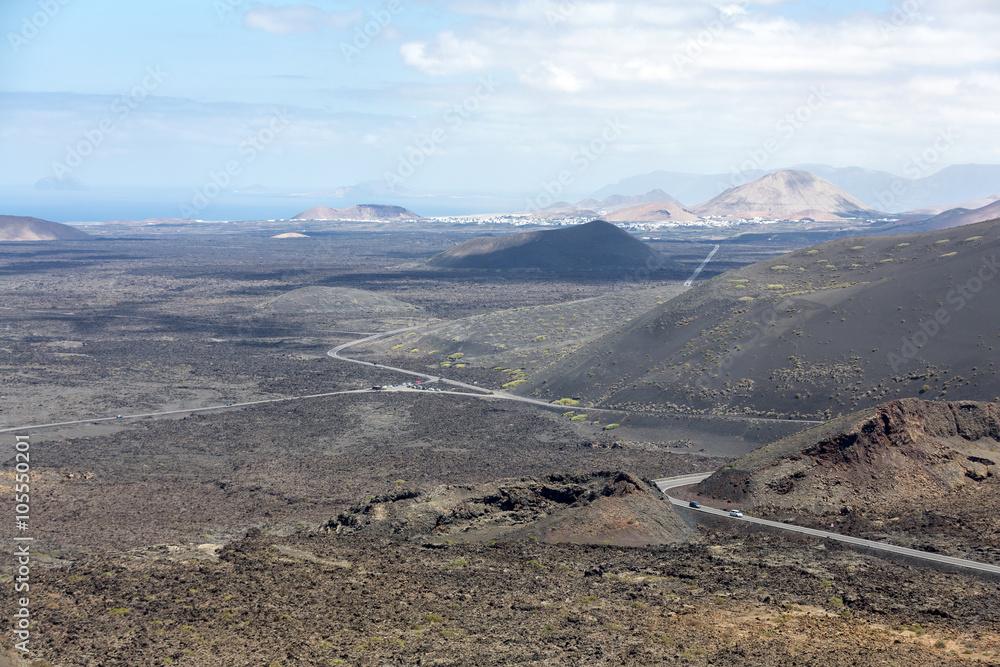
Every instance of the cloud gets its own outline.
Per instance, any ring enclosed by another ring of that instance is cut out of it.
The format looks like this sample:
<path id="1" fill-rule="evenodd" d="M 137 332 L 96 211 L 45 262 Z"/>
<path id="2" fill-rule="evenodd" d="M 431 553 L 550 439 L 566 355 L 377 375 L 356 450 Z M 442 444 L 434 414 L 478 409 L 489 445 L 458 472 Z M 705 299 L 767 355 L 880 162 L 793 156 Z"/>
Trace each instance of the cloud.
<path id="1" fill-rule="evenodd" d="M 1000 31 L 1000 6 L 993 0 L 956 0 L 960 12 L 927 1 L 886 4 L 887 12 L 843 8 L 834 13 L 800 11 L 809 3 L 789 0 L 771 0 L 674 3 L 614 0 L 467 0 L 449 7 L 463 19 L 433 36 L 404 44 L 400 51 L 404 65 L 432 78 L 487 72 L 518 84 L 507 87 L 493 105 L 505 104 L 520 127 L 509 130 L 525 151 L 560 150 L 556 136 L 585 136 L 604 119 L 620 113 L 628 118 L 631 129 L 614 148 L 662 169 L 663 160 L 684 160 L 676 168 L 724 169 L 775 136 L 782 139 L 768 166 L 802 161 L 859 164 L 896 170 L 943 127 L 961 126 L 968 140 L 955 146 L 948 159 L 972 161 L 996 160 L 1000 152 L 970 138 L 997 134 L 995 109 L 1000 108 L 1000 87 L 995 86 L 1000 60 L 995 34 Z M 790 136 L 782 120 L 802 107 L 820 86 L 829 91 L 829 100 Z"/>
<path id="2" fill-rule="evenodd" d="M 491 61 L 491 55 L 488 48 L 474 39 L 461 39 L 451 31 L 441 31 L 433 42 L 411 42 L 403 44 L 399 49 L 404 63 L 426 74 L 436 76 L 446 76 L 461 73 L 482 71 Z"/>
<path id="3" fill-rule="evenodd" d="M 316 32 L 324 28 L 341 30 L 363 18 L 363 14 L 359 8 L 345 13 L 325 12 L 320 8 L 310 5 L 276 6 L 258 6 L 247 11 L 242 19 L 244 27 L 280 35 Z"/>

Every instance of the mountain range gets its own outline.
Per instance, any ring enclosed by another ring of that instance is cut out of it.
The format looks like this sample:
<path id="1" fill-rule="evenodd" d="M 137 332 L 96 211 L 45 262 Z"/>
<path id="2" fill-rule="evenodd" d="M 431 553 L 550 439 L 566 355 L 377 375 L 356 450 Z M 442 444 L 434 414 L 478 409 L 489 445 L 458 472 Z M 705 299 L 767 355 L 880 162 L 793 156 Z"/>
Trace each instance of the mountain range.
<path id="1" fill-rule="evenodd" d="M 927 207 L 956 206 L 963 202 L 987 197 L 1000 193 L 1000 165 L 952 165 L 930 175 L 914 174 L 916 178 L 896 175 L 888 172 L 854 167 L 840 168 L 815 164 L 798 164 L 791 169 L 807 171 L 828 181 L 862 202 L 866 207 L 880 211 L 899 213 Z M 612 195 L 637 196 L 657 189 L 667 192 L 688 207 L 710 200 L 730 189 L 779 170 L 775 169 L 732 173 L 701 174 L 667 171 L 656 171 L 627 178 L 602 188 L 591 195 L 593 200 L 602 200 Z M 915 170 L 911 164 L 903 169 L 908 172 Z"/>

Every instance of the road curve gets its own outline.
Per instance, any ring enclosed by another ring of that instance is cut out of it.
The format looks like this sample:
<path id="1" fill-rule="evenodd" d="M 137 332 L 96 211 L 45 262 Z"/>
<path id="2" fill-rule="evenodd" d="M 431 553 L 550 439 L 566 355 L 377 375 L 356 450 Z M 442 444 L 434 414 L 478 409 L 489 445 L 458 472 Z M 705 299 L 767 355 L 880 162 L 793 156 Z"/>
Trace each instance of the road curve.
<path id="1" fill-rule="evenodd" d="M 875 551 L 897 554 L 927 562 L 941 564 L 1000 576 L 1000 566 L 937 554 L 855 537 L 752 517 L 745 514 L 741 517 L 731 517 L 728 510 L 717 509 L 705 506 L 698 508 L 690 508 L 688 502 L 670 496 L 667 492 L 671 489 L 699 483 L 714 473 L 696 473 L 676 477 L 653 480 L 659 489 L 663 492 L 673 505 L 687 508 L 693 512 L 699 512 L 760 525 L 781 530 L 803 534 L 822 539 L 827 539 L 862 547 Z"/>
<path id="2" fill-rule="evenodd" d="M 420 328 L 421 324 L 375 334 L 339 345 L 327 352 L 328 356 L 346 362 L 394 371 L 430 382 L 441 382 L 480 393 L 479 395 L 531 404 L 552 409 L 557 406 L 550 402 L 511 394 L 500 391 L 489 392 L 478 386 L 410 370 L 346 357 L 341 355 L 344 350 L 365 343 Z M 762 422 L 821 424 L 826 422 L 816 420 L 788 419 L 779 419 L 738 415 L 690 415 L 682 413 L 666 413 L 672 415 L 693 418 L 726 418 Z M 579 409 L 594 412 L 621 414 L 629 414 L 626 410 L 580 406 Z"/>

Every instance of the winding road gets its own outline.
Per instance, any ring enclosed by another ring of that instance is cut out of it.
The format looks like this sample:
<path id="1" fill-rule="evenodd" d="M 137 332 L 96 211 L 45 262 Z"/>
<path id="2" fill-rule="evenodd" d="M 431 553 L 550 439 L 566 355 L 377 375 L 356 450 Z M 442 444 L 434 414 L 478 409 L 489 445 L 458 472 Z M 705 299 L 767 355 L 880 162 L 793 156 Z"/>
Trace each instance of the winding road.
<path id="1" fill-rule="evenodd" d="M 699 512 L 791 532 L 803 534 L 816 538 L 832 540 L 880 552 L 896 554 L 927 562 L 939 564 L 996 575 L 1000 575 L 1000 566 L 937 554 L 855 537 L 752 517 L 745 514 L 741 517 L 730 517 L 729 511 L 705 506 L 698 508 L 691 508 L 687 501 L 672 497 L 667 492 L 672 489 L 699 483 L 714 473 L 709 472 L 652 480 L 673 505 L 684 507 L 693 512 Z"/>
<path id="2" fill-rule="evenodd" d="M 513 401 L 551 409 L 559 408 L 548 401 L 515 395 L 500 391 L 491 391 L 475 385 L 402 368 L 355 359 L 340 355 L 345 349 L 416 329 L 423 325 L 417 325 L 369 335 L 337 346 L 327 352 L 329 357 L 342 361 L 391 371 L 420 379 L 425 383 L 443 383 L 459 388 L 465 391 L 441 390 L 442 394 L 467 397 Z M 242 408 L 252 406 L 313 399 L 344 395 L 374 393 L 371 388 L 363 388 L 305 395 L 281 397 L 191 408 L 87 418 L 40 424 L 32 424 L 0 428 L 0 433 L 21 432 L 40 429 L 146 418 L 175 416 Z M 821 424 L 825 422 L 814 420 L 790 419 L 779 419 L 741 415 L 702 415 L 679 413 L 657 413 L 680 417 L 713 419 L 720 418 L 764 422 Z M 581 406 L 577 408 L 593 413 L 630 414 L 625 410 Z M 395 391 L 419 392 L 421 390 L 399 387 Z"/>

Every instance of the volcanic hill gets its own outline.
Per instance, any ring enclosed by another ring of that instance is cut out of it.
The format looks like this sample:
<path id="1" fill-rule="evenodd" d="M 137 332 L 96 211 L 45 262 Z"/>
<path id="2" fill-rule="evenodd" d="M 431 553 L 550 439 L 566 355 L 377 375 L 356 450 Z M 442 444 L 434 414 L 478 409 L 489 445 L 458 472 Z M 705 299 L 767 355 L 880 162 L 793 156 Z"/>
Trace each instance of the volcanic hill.
<path id="1" fill-rule="evenodd" d="M 426 493 L 405 491 L 378 497 L 352 508 L 327 524 L 327 528 L 339 533 L 422 540 L 437 539 L 458 542 L 510 541 L 531 539 L 548 543 L 567 542 L 624 546 L 658 545 L 686 541 L 692 533 L 655 486 L 626 473 L 605 472 L 586 475 L 554 475 L 538 478 L 512 479 L 477 485 L 439 486 Z"/>
<path id="2" fill-rule="evenodd" d="M 94 237 L 82 231 L 67 225 L 30 217 L 4 215 L 0 215 L 0 242 L 25 241 L 80 240 L 87 240 Z"/>
<path id="3" fill-rule="evenodd" d="M 669 202 L 664 201 L 654 203 L 637 205 L 620 209 L 605 216 L 606 220 L 612 222 L 661 222 L 666 221 L 685 222 L 698 221 L 699 217 L 677 205 Z"/>
<path id="4" fill-rule="evenodd" d="M 362 204 L 342 209 L 338 209 L 322 206 L 312 208 L 295 215 L 292 220 L 339 220 L 377 222 L 387 222 L 405 220 L 421 220 L 420 216 L 402 207 L 390 205 Z"/>
<path id="5" fill-rule="evenodd" d="M 909 225 L 914 230 L 941 230 L 1000 218 L 1000 201 L 995 201 L 980 208 L 974 209 L 956 208 L 932 217 L 927 220 Z"/>
<path id="6" fill-rule="evenodd" d="M 927 401 L 913 398 L 898 400 L 844 416 L 757 449 L 720 470 L 697 486 L 699 493 L 749 506 L 798 507 L 818 513 L 838 510 L 845 504 L 869 507 L 942 497 L 963 487 L 966 491 L 987 480 L 1000 481 L 1000 405 L 995 403 Z"/>
<path id="7" fill-rule="evenodd" d="M 758 448 L 730 464 L 690 490 L 710 503 L 717 500 L 748 509 L 759 516 L 823 527 L 832 522 L 838 532 L 1000 564 L 1000 519 L 994 509 L 1000 504 L 1000 404 L 968 401 L 948 402 L 902 399 L 850 414 Z"/>
<path id="8" fill-rule="evenodd" d="M 598 270 L 611 271 L 683 271 L 679 264 L 665 257 L 620 228 L 601 219 L 583 224 L 555 230 L 525 232 L 496 237 L 480 237 L 469 240 L 433 257 L 428 261 L 428 265 L 445 268 L 502 270 L 507 269 L 536 269 L 555 272 L 568 272 Z"/>
<path id="9" fill-rule="evenodd" d="M 777 219 L 784 219 L 797 213 L 810 210 L 849 215 L 870 216 L 875 212 L 857 199 L 826 180 L 805 171 L 797 170 L 784 170 L 769 174 L 748 184 L 728 190 L 709 201 L 690 208 L 691 212 L 701 216 L 741 217 L 759 217 Z"/>
<path id="10" fill-rule="evenodd" d="M 1000 220 L 941 231 L 907 235 L 846 238 L 803 249 L 715 277 L 592 342 L 527 380 L 516 392 L 545 399 L 581 398 L 607 408 L 824 417 L 844 414 L 896 398 L 915 397 L 992 401 L 1000 395 L 1000 298 Z"/>

